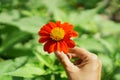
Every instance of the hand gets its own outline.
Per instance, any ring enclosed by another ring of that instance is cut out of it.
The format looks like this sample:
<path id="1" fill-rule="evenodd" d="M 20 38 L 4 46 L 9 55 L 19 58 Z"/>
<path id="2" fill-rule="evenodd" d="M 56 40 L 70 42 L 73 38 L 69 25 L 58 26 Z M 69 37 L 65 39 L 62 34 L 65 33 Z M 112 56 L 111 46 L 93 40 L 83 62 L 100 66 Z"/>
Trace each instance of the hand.
<path id="1" fill-rule="evenodd" d="M 69 79 L 70 80 L 100 80 L 101 76 L 101 69 L 102 65 L 100 61 L 97 56 L 97 55 L 94 54 L 89 52 L 86 50 L 81 48 L 75 47 L 71 49 L 70 48 L 68 55 L 68 56 L 62 52 L 55 52 L 56 56 L 58 57 L 64 68 L 66 72 Z M 72 63 L 70 60 L 70 58 L 74 58 L 77 57 L 80 59 Z"/>

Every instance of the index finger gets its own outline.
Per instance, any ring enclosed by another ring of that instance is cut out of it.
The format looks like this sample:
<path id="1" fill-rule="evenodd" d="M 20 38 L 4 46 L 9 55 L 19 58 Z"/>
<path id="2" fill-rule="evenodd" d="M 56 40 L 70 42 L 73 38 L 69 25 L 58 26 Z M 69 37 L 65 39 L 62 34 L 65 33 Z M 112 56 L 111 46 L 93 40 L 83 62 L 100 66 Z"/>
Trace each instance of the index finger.
<path id="1" fill-rule="evenodd" d="M 83 48 L 76 47 L 69 49 L 69 53 L 77 54 L 75 55 L 81 59 L 81 60 L 90 59 L 91 59 L 91 53 L 85 49 Z"/>

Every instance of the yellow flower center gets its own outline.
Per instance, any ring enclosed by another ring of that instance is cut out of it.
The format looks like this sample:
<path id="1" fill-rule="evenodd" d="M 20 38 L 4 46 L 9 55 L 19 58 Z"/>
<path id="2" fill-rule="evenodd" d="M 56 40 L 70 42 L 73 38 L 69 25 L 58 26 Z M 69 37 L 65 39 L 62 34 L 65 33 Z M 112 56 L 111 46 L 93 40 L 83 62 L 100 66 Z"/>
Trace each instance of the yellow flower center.
<path id="1" fill-rule="evenodd" d="M 61 28 L 55 28 L 51 31 L 50 36 L 52 39 L 52 40 L 59 41 L 63 39 L 65 34 L 64 30 Z"/>

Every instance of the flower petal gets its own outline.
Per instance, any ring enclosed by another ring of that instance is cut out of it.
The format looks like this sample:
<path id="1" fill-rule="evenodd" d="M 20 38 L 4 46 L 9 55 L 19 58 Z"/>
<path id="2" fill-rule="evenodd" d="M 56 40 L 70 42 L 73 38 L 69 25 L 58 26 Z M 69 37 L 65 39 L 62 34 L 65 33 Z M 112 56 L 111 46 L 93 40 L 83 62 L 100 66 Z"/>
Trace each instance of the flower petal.
<path id="1" fill-rule="evenodd" d="M 44 51 L 48 51 L 49 48 L 51 44 L 50 45 L 51 40 L 47 41 L 44 45 Z"/>
<path id="2" fill-rule="evenodd" d="M 41 30 L 37 33 L 41 36 L 49 36 L 50 33 L 44 30 Z"/>
<path id="3" fill-rule="evenodd" d="M 56 22 L 57 27 L 61 27 L 61 22 L 59 21 Z"/>
<path id="4" fill-rule="evenodd" d="M 53 29 L 53 28 L 57 27 L 55 23 L 53 22 L 49 22 L 49 26 Z"/>
<path id="5" fill-rule="evenodd" d="M 49 36 L 42 36 L 39 40 L 40 43 L 43 43 L 49 40 L 50 39 Z"/>
<path id="6" fill-rule="evenodd" d="M 60 42 L 57 42 L 56 49 L 56 51 L 61 51 L 60 44 Z"/>
<path id="7" fill-rule="evenodd" d="M 45 43 L 44 47 L 44 51 L 47 51 L 49 53 L 53 52 L 54 50 L 55 41 L 54 41 L 50 39 L 50 40 Z"/>
<path id="8" fill-rule="evenodd" d="M 50 33 L 52 29 L 49 25 L 50 24 L 48 24 L 44 25 L 41 29 L 41 31 L 45 31 L 49 33 Z"/>
<path id="9" fill-rule="evenodd" d="M 61 24 L 61 26 L 64 30 L 66 33 L 72 30 L 73 29 L 73 25 L 67 24 L 69 23 L 65 23 Z"/>
<path id="10" fill-rule="evenodd" d="M 64 36 L 64 40 L 68 40 L 72 37 L 77 37 L 78 35 L 78 33 L 74 31 L 73 31 L 66 33 L 66 35 Z"/>
<path id="11" fill-rule="evenodd" d="M 75 42 L 71 40 L 67 40 L 66 42 L 69 48 L 71 48 L 75 47 Z"/>
<path id="12" fill-rule="evenodd" d="M 60 45 L 61 46 L 61 50 L 66 54 L 68 53 L 68 47 L 66 43 L 64 42 L 66 41 L 62 41 Z"/>
<path id="13" fill-rule="evenodd" d="M 72 31 L 70 34 L 71 37 L 78 37 L 78 33 L 76 31 Z"/>
<path id="14" fill-rule="evenodd" d="M 54 42 L 53 44 L 52 42 L 49 48 L 48 51 L 50 53 L 55 51 L 56 43 Z"/>

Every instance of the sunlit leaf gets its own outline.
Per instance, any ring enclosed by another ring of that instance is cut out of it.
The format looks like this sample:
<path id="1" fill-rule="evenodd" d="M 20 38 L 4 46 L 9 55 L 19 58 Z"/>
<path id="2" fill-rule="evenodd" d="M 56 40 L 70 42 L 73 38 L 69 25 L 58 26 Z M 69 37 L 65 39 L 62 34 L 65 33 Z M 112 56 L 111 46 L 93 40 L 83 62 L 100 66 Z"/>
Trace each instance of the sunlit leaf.
<path id="1" fill-rule="evenodd" d="M 79 38 L 75 40 L 78 46 L 83 47 L 81 48 L 85 48 L 89 50 L 98 51 L 104 51 L 104 50 L 101 44 L 94 38 Z"/>
<path id="2" fill-rule="evenodd" d="M 22 30 L 25 31 L 32 33 L 38 33 L 39 30 L 42 25 L 43 27 L 43 23 L 44 25 L 47 21 L 47 20 L 38 16 L 34 16 L 34 17 L 23 18 L 13 24 L 15 25 Z"/>
<path id="3" fill-rule="evenodd" d="M 44 74 L 44 70 L 43 70 L 38 67 L 30 65 L 26 65 L 26 66 L 20 68 L 14 71 L 6 73 L 5 75 L 8 75 L 22 77 L 27 77 L 25 78 L 29 77 L 27 78 L 34 77 L 36 75 L 40 75 Z"/>

